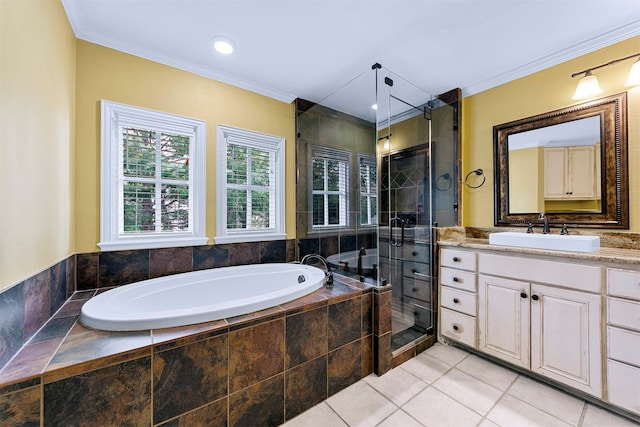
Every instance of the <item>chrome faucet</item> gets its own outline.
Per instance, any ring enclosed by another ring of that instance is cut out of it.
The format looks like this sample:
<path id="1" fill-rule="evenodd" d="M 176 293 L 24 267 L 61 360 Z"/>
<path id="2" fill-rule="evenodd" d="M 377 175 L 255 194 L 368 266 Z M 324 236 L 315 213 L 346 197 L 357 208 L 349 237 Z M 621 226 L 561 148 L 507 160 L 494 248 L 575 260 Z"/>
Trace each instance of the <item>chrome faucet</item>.
<path id="1" fill-rule="evenodd" d="M 544 213 L 540 213 L 538 219 L 543 221 L 543 234 L 549 234 L 549 224 L 547 215 Z"/>
<path id="2" fill-rule="evenodd" d="M 334 280 L 333 275 L 327 262 L 325 258 L 320 255 L 316 254 L 307 254 L 301 259 L 300 264 L 306 264 L 308 260 L 313 259 L 320 261 L 324 266 L 325 270 L 325 274 L 324 285 L 328 287 L 332 287 Z"/>

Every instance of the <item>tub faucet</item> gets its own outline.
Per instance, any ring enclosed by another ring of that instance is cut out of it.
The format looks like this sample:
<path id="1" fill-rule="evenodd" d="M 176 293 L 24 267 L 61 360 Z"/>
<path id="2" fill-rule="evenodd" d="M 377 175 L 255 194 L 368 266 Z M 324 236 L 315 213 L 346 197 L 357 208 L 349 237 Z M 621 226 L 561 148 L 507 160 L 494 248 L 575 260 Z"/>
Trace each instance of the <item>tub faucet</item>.
<path id="1" fill-rule="evenodd" d="M 549 224 L 547 215 L 544 213 L 540 213 L 538 219 L 543 221 L 543 234 L 549 234 Z"/>
<path id="2" fill-rule="evenodd" d="M 362 258 L 367 255 L 366 251 L 364 247 L 360 247 L 362 248 L 359 251 L 357 265 L 357 273 L 359 277 L 363 276 L 363 271 Z"/>
<path id="3" fill-rule="evenodd" d="M 300 264 L 307 264 L 307 260 L 314 259 L 320 261 L 324 266 L 325 270 L 325 274 L 324 285 L 328 287 L 332 287 L 334 279 L 333 280 L 333 275 L 327 262 L 323 256 L 316 254 L 307 254 L 301 259 Z"/>

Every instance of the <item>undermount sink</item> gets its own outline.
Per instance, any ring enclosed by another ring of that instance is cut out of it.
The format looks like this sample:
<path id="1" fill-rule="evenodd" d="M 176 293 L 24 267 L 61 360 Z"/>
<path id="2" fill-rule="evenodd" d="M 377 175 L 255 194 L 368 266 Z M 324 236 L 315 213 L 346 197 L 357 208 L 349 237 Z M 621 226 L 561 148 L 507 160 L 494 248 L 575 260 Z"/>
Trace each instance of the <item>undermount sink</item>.
<path id="1" fill-rule="evenodd" d="M 565 235 L 555 234 L 536 234 L 520 232 L 499 232 L 489 234 L 489 243 L 491 244 L 508 246 L 565 251 L 586 252 L 592 252 L 597 251 L 600 247 L 600 236 Z"/>

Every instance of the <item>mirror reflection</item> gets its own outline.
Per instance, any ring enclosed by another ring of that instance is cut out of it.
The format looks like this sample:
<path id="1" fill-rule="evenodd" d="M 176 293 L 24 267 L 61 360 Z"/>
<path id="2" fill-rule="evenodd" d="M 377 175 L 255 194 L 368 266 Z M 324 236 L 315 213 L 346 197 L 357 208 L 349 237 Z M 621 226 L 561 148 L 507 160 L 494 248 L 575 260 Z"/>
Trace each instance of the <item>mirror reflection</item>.
<path id="1" fill-rule="evenodd" d="M 538 213 L 547 212 L 551 226 L 561 226 L 599 228 L 628 228 L 627 111 L 626 92 L 604 98 L 499 125 L 494 126 L 495 206 L 495 225 L 516 225 L 525 226 L 537 222 Z"/>
<path id="2" fill-rule="evenodd" d="M 509 135 L 508 140 L 509 190 L 509 213 L 560 212 L 601 212 L 601 194 L 600 115 L 585 118 Z"/>

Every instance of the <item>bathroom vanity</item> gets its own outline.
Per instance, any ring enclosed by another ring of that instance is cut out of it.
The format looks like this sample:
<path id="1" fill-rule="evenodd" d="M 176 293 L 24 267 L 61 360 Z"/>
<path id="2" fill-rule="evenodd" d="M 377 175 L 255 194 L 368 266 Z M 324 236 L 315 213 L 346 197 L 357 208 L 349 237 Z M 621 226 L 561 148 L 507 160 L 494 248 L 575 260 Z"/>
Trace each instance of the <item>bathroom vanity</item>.
<path id="1" fill-rule="evenodd" d="M 537 378 L 549 381 L 566 389 L 610 404 L 626 415 L 640 419 L 640 251 L 606 248 L 590 253 L 566 252 L 489 245 L 486 240 L 468 239 L 463 241 L 440 241 L 439 322 L 439 337 L 444 341 L 456 342 L 510 365 Z"/>

